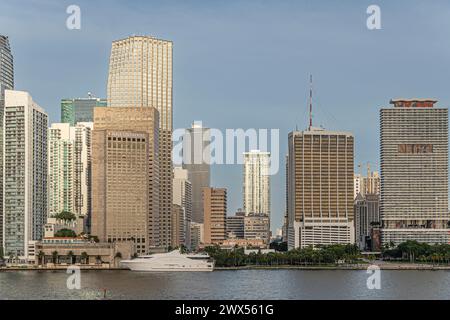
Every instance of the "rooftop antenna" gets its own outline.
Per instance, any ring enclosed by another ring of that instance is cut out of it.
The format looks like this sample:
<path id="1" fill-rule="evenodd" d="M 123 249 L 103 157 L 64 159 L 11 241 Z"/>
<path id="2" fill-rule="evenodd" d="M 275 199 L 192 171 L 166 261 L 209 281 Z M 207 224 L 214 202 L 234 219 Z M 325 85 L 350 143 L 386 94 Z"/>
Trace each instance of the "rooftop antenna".
<path id="1" fill-rule="evenodd" d="M 309 130 L 311 130 L 312 126 L 312 74 L 310 74 L 310 91 L 309 108 Z"/>

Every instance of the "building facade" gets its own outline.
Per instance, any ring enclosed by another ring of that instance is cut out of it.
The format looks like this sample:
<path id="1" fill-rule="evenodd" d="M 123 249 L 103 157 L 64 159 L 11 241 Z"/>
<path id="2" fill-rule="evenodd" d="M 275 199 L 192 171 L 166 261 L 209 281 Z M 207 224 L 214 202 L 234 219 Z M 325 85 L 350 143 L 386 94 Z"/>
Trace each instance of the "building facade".
<path id="1" fill-rule="evenodd" d="M 3 146 L 4 136 L 4 120 L 5 98 L 5 90 L 14 90 L 14 74 L 13 57 L 8 37 L 0 34 L 0 146 Z M 3 156 L 4 152 L 3 147 L 0 150 L 0 249 L 3 249 L 3 190 L 4 186 L 3 167 Z"/>
<path id="2" fill-rule="evenodd" d="M 232 239 L 244 239 L 244 220 L 245 214 L 242 210 L 238 210 L 235 214 L 234 216 L 227 216 L 226 218 L 227 238 Z"/>
<path id="3" fill-rule="evenodd" d="M 192 218 L 192 187 L 191 183 L 188 179 L 188 171 L 179 167 L 174 167 L 173 192 L 173 204 L 181 207 L 182 213 L 182 217 L 183 227 L 180 238 L 182 239 L 181 244 L 185 245 L 186 247 L 190 248 L 190 226 Z"/>
<path id="4" fill-rule="evenodd" d="M 372 230 L 375 226 L 375 228 L 379 228 L 381 223 L 379 209 L 379 194 L 370 194 L 368 193 L 363 196 L 360 192 L 355 199 L 355 231 L 356 243 L 361 250 L 371 250 L 372 246 Z"/>
<path id="5" fill-rule="evenodd" d="M 449 243 L 449 236 L 450 230 L 448 226 L 450 219 L 448 208 L 448 109 L 433 107 L 437 100 L 427 99 L 391 99 L 392 108 L 380 108 L 380 136 L 381 182 L 380 212 L 382 223 L 381 236 L 383 244 L 393 243 L 398 244 L 407 240 L 413 240 L 430 243 Z"/>
<path id="6" fill-rule="evenodd" d="M 5 106 L 4 129 L 5 133 L 4 150 L 4 242 L 5 254 L 26 258 L 28 254 L 28 242 L 42 239 L 47 216 L 47 137 L 48 117 L 44 110 L 35 103 L 27 92 L 19 91 L 5 90 Z"/>
<path id="7" fill-rule="evenodd" d="M 157 246 L 168 247 L 171 243 L 172 189 L 172 153 L 173 107 L 172 99 L 173 95 L 172 62 L 172 42 L 148 36 L 133 36 L 113 42 L 110 59 L 107 93 L 108 106 L 113 107 L 143 108 L 154 107 L 159 111 L 159 168 L 160 172 L 159 183 L 159 208 L 160 232 L 157 241 Z"/>
<path id="8" fill-rule="evenodd" d="M 158 111 L 154 108 L 120 108 L 95 108 L 94 115 L 94 128 L 92 136 L 92 234 L 98 236 L 99 240 L 105 242 L 113 242 L 134 241 L 137 254 L 144 254 L 149 252 L 150 248 L 158 246 L 159 240 L 159 194 L 158 141 Z"/>
<path id="9" fill-rule="evenodd" d="M 331 244 L 339 244 L 354 243 L 355 238 L 353 221 L 354 217 L 353 199 L 354 191 L 353 181 L 354 167 L 354 139 L 352 133 L 344 132 L 328 131 L 324 129 L 311 127 L 308 131 L 294 131 L 289 134 L 289 151 L 287 168 L 288 234 L 288 248 L 292 248 Z"/>
<path id="10" fill-rule="evenodd" d="M 210 187 L 210 159 L 209 146 L 211 142 L 210 129 L 202 127 L 202 122 L 198 121 L 193 123 L 191 128 L 186 129 L 185 135 L 183 138 L 183 168 L 188 169 L 188 178 L 192 185 L 192 221 L 199 223 L 203 223 L 204 214 L 203 213 L 202 189 L 206 187 Z"/>
<path id="11" fill-rule="evenodd" d="M 244 238 L 248 240 L 255 239 L 261 239 L 266 246 L 270 243 L 270 223 L 269 216 L 263 213 L 250 213 L 244 217 Z"/>
<path id="12" fill-rule="evenodd" d="M 203 188 L 204 220 L 204 244 L 221 244 L 226 238 L 226 226 L 227 204 L 227 190 L 224 188 Z"/>
<path id="13" fill-rule="evenodd" d="M 87 221 L 91 212 L 91 132 L 93 128 L 93 122 L 81 122 L 72 127 L 69 123 L 53 123 L 48 131 L 48 137 L 49 141 L 48 146 L 48 168 L 49 172 L 48 181 L 48 201 L 49 215 L 52 216 L 63 211 L 67 211 L 79 216 L 85 217 Z"/>
<path id="14" fill-rule="evenodd" d="M 262 152 L 258 150 L 252 150 L 252 151 L 244 153 L 243 188 L 243 208 L 247 216 L 251 213 L 261 213 L 270 216 L 270 177 L 269 173 L 270 157 L 270 152 Z"/>
<path id="15" fill-rule="evenodd" d="M 106 99 L 102 99 L 93 97 L 89 94 L 89 98 L 67 98 L 61 100 L 61 123 L 69 123 L 71 126 L 75 126 L 78 122 L 93 122 L 93 115 L 95 107 L 106 107 L 107 103 Z"/>

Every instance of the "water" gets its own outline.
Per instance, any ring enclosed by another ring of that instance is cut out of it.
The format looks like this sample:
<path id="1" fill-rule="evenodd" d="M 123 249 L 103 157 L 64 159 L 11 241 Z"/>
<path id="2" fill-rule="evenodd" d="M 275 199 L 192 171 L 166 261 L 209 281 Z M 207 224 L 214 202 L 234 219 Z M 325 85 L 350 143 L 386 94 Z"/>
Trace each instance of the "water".
<path id="1" fill-rule="evenodd" d="M 61 271 L 17 271 L 0 272 L 0 299 L 96 299 L 103 296 L 103 289 L 107 289 L 107 297 L 111 299 L 277 299 L 450 299 L 450 271 L 381 271 L 381 290 L 367 290 L 366 281 L 369 276 L 365 270 L 316 270 L 231 270 L 200 273 L 152 273 L 121 271 L 81 271 L 81 290 L 68 290 L 66 284 L 68 275 Z"/>

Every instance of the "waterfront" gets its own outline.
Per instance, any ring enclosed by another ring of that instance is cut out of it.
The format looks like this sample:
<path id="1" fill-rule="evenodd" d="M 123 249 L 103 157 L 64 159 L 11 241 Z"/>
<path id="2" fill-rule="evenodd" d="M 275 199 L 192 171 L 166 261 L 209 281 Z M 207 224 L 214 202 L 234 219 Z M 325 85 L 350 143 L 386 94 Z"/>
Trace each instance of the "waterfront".
<path id="1" fill-rule="evenodd" d="M 81 271 L 81 290 L 69 290 L 66 286 L 67 274 L 62 271 L 16 271 L 0 272 L 0 299 L 97 299 L 103 297 L 103 289 L 107 290 L 107 298 L 112 299 L 273 299 L 436 299 L 448 299 L 450 295 L 450 271 L 425 271 L 411 270 L 405 271 L 381 270 L 381 290 L 369 290 L 365 284 L 370 275 L 364 270 L 250 270 L 187 273 L 155 273 L 133 272 L 118 270 L 105 270 L 103 271 Z"/>

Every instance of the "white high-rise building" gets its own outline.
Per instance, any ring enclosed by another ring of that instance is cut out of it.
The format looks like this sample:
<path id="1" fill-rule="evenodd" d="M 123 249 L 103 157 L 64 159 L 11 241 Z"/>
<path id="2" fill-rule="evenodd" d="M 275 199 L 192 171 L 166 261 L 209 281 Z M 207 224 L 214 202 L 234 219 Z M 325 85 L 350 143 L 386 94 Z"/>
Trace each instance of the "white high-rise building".
<path id="1" fill-rule="evenodd" d="M 4 147 L 4 218 L 4 239 L 5 255 L 13 255 L 25 260 L 28 256 L 28 245 L 29 241 L 42 239 L 47 216 L 47 137 L 48 117 L 44 110 L 35 103 L 29 93 L 21 91 L 5 90 L 5 106 L 4 129 L 5 134 Z"/>
<path id="2" fill-rule="evenodd" d="M 83 122 L 72 126 L 68 123 L 56 123 L 52 124 L 48 131 L 48 148 L 49 152 L 48 161 L 49 178 L 48 199 L 49 215 L 52 216 L 66 210 L 79 216 L 88 217 L 90 213 L 91 201 L 90 191 L 91 159 L 91 131 L 94 123 L 89 122 Z"/>
<path id="3" fill-rule="evenodd" d="M 192 214 L 192 188 L 191 183 L 188 179 L 188 171 L 179 167 L 174 167 L 173 192 L 173 204 L 180 206 L 183 212 L 183 234 L 179 237 L 185 246 L 189 248 L 191 247 L 191 236 L 190 234 Z"/>
<path id="4" fill-rule="evenodd" d="M 380 136 L 381 180 L 380 213 L 382 222 L 381 237 L 384 244 L 394 243 L 398 244 L 407 240 L 413 240 L 430 243 L 449 243 L 449 232 L 450 215 L 448 211 L 448 109 L 433 107 L 437 100 L 427 99 L 396 99 L 391 101 L 394 107 L 380 109 Z"/>
<path id="5" fill-rule="evenodd" d="M 243 189 L 243 208 L 247 217 L 251 213 L 263 214 L 270 215 L 270 177 L 269 173 L 270 157 L 270 152 L 262 152 L 258 150 L 252 150 L 249 152 L 245 152 L 244 155 Z"/>

